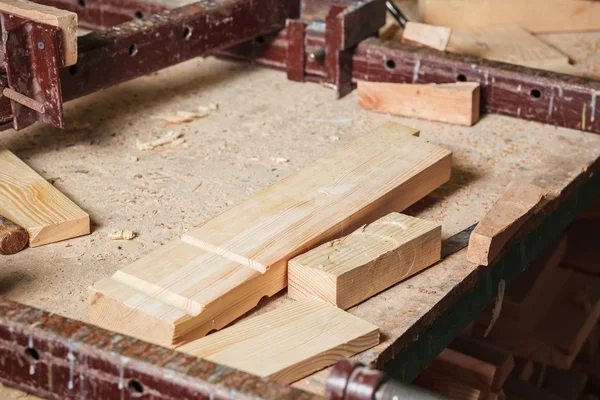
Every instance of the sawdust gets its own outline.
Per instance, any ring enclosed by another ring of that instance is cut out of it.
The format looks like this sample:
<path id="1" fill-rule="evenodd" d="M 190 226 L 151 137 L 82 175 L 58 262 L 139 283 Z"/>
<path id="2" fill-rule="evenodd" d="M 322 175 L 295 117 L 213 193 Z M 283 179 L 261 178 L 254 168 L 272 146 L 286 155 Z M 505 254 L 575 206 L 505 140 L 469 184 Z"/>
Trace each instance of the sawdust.
<path id="1" fill-rule="evenodd" d="M 142 142 L 138 140 L 136 141 L 136 145 L 139 150 L 146 151 L 154 150 L 158 147 L 162 147 L 166 145 L 175 146 L 185 143 L 185 139 L 182 138 L 183 134 L 182 132 L 177 132 L 170 130 L 164 135 L 158 138 L 148 142 Z"/>

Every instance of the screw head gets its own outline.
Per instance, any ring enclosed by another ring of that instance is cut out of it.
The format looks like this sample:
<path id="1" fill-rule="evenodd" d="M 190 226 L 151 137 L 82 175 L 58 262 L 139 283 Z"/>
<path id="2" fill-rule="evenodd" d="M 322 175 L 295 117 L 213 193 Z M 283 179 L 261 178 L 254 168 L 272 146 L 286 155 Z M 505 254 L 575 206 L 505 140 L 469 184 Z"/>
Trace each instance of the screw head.
<path id="1" fill-rule="evenodd" d="M 45 44 L 43 42 L 39 42 L 38 41 L 37 46 L 40 50 L 44 50 L 45 48 Z"/>

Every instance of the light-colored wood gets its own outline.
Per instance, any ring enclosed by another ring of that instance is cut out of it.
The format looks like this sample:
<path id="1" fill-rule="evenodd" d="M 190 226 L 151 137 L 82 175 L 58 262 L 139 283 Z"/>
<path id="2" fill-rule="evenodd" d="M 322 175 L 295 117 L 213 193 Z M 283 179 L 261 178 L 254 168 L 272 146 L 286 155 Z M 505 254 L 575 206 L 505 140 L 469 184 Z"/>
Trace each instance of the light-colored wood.
<path id="1" fill-rule="evenodd" d="M 449 345 L 449 349 L 463 354 L 480 361 L 480 364 L 486 364 L 487 368 L 482 368 L 477 372 L 483 375 L 469 383 L 476 387 L 482 389 L 487 392 L 498 392 L 510 374 L 514 367 L 514 359 L 511 353 L 503 349 L 476 338 L 460 335 Z M 466 382 L 466 374 L 460 379 Z M 477 385 L 476 381 L 480 382 Z"/>
<path id="2" fill-rule="evenodd" d="M 427 368 L 415 379 L 414 384 L 421 387 L 448 397 L 452 399 L 463 400 L 489 400 L 489 393 L 480 390 L 466 383 L 444 374 L 431 368 Z"/>
<path id="3" fill-rule="evenodd" d="M 58 190 L 8 150 L 0 150 L 0 214 L 27 230 L 29 237 L 30 248 L 56 242 L 80 236 L 90 234 L 90 222 L 89 215 L 82 210 Z"/>
<path id="4" fill-rule="evenodd" d="M 379 333 L 377 327 L 323 301 L 315 298 L 305 298 L 288 304 L 275 310 L 244 321 L 203 338 L 182 346 L 178 350 L 263 377 L 267 377 L 283 383 L 291 383 L 335 363 L 340 359 L 348 357 L 379 344 Z"/>
<path id="5" fill-rule="evenodd" d="M 494 377 L 496 373 L 497 367 L 479 359 L 448 348 L 446 348 L 433 360 L 429 367 L 433 370 L 437 371 L 462 382 L 466 383 L 479 390 L 492 390 L 492 386 L 494 381 Z"/>
<path id="6" fill-rule="evenodd" d="M 14 15 L 59 28 L 61 32 L 64 56 L 64 66 L 70 66 L 77 63 L 78 50 L 77 43 L 77 14 L 75 13 L 48 6 L 35 3 L 25 0 L 2 0 L 0 3 L 0 11 L 6 12 Z"/>
<path id="7" fill-rule="evenodd" d="M 547 44 L 524 29 L 516 25 L 505 25 L 465 29 L 453 29 L 446 51 L 476 57 L 536 68 L 547 69 L 566 68 L 570 67 L 568 56 Z"/>
<path id="8" fill-rule="evenodd" d="M 347 236 L 322 245 L 289 261 L 288 280 L 288 295 L 296 299 L 307 296 L 316 296 L 342 309 L 346 309 L 413 275 L 441 259 L 441 226 L 435 223 L 397 213 L 392 213 L 359 229 Z"/>
<path id="9" fill-rule="evenodd" d="M 479 265 L 488 265 L 500 252 L 504 246 L 534 211 L 535 207 L 540 203 L 545 194 L 545 190 L 536 186 L 523 182 L 513 181 L 507 186 L 506 190 L 488 213 L 477 226 L 470 237 L 468 248 L 468 260 Z"/>
<path id="10" fill-rule="evenodd" d="M 436 49 L 441 51 L 445 51 L 450 39 L 451 29 L 445 27 L 432 25 L 409 21 L 404 29 L 402 38 L 402 42 L 405 43 L 420 45 Z"/>
<path id="11" fill-rule="evenodd" d="M 402 116 L 419 118 L 462 125 L 471 126 L 479 120 L 480 112 L 480 84 L 472 82 L 459 82 L 451 84 L 408 84 L 358 81 L 358 94 L 359 106 L 365 109 Z"/>
<path id="12" fill-rule="evenodd" d="M 419 0 L 420 19 L 424 22 L 429 24 L 445 26 L 455 29 L 512 24 L 516 24 L 531 32 L 558 32 L 596 30 L 600 29 L 600 3 L 593 1 L 570 0 L 428 0 Z"/>
<path id="13" fill-rule="evenodd" d="M 340 237 L 393 211 L 402 211 L 450 179 L 451 153 L 413 136 L 417 133 L 414 129 L 389 123 L 356 140 L 345 147 L 272 186 L 185 234 L 182 239 L 155 251 L 90 288 L 89 314 L 92 323 L 165 346 L 179 345 L 203 336 L 211 330 L 220 329 L 253 308 L 263 296 L 271 296 L 287 286 L 287 260 L 328 241 Z"/>

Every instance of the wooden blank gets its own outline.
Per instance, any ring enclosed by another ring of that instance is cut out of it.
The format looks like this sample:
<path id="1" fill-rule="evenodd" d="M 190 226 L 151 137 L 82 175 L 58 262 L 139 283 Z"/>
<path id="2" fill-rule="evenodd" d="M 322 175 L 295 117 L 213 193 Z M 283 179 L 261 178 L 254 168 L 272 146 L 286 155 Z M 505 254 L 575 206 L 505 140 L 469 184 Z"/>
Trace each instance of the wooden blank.
<path id="1" fill-rule="evenodd" d="M 241 322 L 208 336 L 182 346 L 178 350 L 263 377 L 267 377 L 286 384 L 291 383 L 333 364 L 340 359 L 354 355 L 379 343 L 379 333 L 377 327 L 323 301 L 313 298 L 307 298 L 287 304 L 272 311 Z"/>
<path id="2" fill-rule="evenodd" d="M 433 370 L 437 371 L 457 380 L 468 384 L 474 388 L 485 391 L 498 390 L 501 388 L 493 389 L 494 381 L 497 367 L 475 357 L 447 348 L 442 351 L 432 362 L 429 367 Z"/>
<path id="3" fill-rule="evenodd" d="M 25 0 L 2 0 L 0 3 L 0 11 L 13 14 L 17 16 L 59 28 L 61 32 L 64 56 L 64 66 L 70 66 L 76 64 L 78 55 L 77 38 L 77 14 L 75 13 L 48 6 L 35 3 Z"/>
<path id="4" fill-rule="evenodd" d="M 402 39 L 402 43 L 406 43 L 420 45 L 436 49 L 436 50 L 445 51 L 450 39 L 451 29 L 445 27 L 432 25 L 409 21 L 404 29 Z"/>
<path id="5" fill-rule="evenodd" d="M 480 112 L 480 87 L 478 83 L 468 82 L 459 82 L 451 84 L 408 84 L 358 81 L 358 94 L 359 106 L 365 109 L 402 116 L 419 118 L 462 125 L 470 126 L 479 120 Z"/>
<path id="6" fill-rule="evenodd" d="M 392 213 L 359 229 L 347 236 L 324 244 L 291 260 L 289 264 L 288 278 L 289 284 L 288 295 L 295 299 L 307 296 L 316 296 L 345 310 L 363 301 L 398 282 L 412 276 L 441 259 L 441 226 L 435 223 L 397 213 Z"/>
<path id="7" fill-rule="evenodd" d="M 469 261 L 481 265 L 487 265 L 495 259 L 505 245 L 525 222 L 533 212 L 544 196 L 545 190 L 527 183 L 513 181 L 507 187 L 505 191 L 487 214 L 477 226 L 470 237 L 467 255 Z"/>
<path id="8" fill-rule="evenodd" d="M 414 384 L 445 396 L 452 399 L 463 400 L 488 400 L 490 397 L 490 393 L 480 390 L 465 382 L 456 379 L 432 368 L 427 368 L 415 379 Z"/>
<path id="9" fill-rule="evenodd" d="M 452 28 L 472 28 L 497 25 L 516 24 L 531 32 L 558 32 L 596 30 L 600 29 L 600 3 L 593 1 L 569 0 L 419 0 L 420 21 L 430 24 L 445 26 Z"/>
<path id="10" fill-rule="evenodd" d="M 446 51 L 460 54 L 535 68 L 547 69 L 566 68 L 570 67 L 568 56 L 557 50 L 522 28 L 516 25 L 503 25 L 466 29 L 453 29 Z"/>
<path id="11" fill-rule="evenodd" d="M 8 150 L 0 150 L 0 214 L 27 230 L 29 237 L 29 246 L 34 247 L 69 239 L 90 233 L 90 222 L 89 215 L 82 210 L 58 190 Z"/>
<path id="12" fill-rule="evenodd" d="M 287 261 L 325 242 L 342 236 L 393 211 L 402 211 L 434 190 L 450 178 L 451 153 L 413 136 L 417 131 L 397 124 L 389 123 L 356 140 L 345 147 L 272 186 L 185 234 L 182 239 L 155 251 L 90 288 L 89 312 L 92 323 L 166 346 L 178 345 L 203 336 L 211 330 L 220 329 L 253 308 L 263 296 L 270 296 L 287 286 Z"/>

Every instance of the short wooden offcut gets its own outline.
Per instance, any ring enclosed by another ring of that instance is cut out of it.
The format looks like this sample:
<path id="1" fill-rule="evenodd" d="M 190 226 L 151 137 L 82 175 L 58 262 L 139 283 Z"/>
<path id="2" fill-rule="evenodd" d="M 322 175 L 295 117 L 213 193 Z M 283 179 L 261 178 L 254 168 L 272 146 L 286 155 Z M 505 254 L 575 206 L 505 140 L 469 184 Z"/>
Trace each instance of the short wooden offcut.
<path id="1" fill-rule="evenodd" d="M 441 259 L 441 226 L 435 223 L 397 213 L 392 213 L 359 229 L 347 236 L 324 244 L 289 261 L 288 277 L 289 283 L 288 295 L 293 298 L 300 298 L 306 296 L 316 296 L 344 310 L 411 276 Z"/>
<path id="2" fill-rule="evenodd" d="M 438 26 L 409 21 L 404 29 L 402 39 L 402 43 L 405 43 L 433 48 L 441 51 L 445 51 L 451 36 L 451 29 L 449 28 Z"/>
<path id="3" fill-rule="evenodd" d="M 379 333 L 377 327 L 329 304 L 318 299 L 307 298 L 292 302 L 260 316 L 243 321 L 223 330 L 185 345 L 176 350 L 181 351 L 260 376 L 267 377 L 283 383 L 291 383 L 333 364 L 343 358 L 351 356 L 379 344 Z"/>
<path id="4" fill-rule="evenodd" d="M 434 190 L 450 178 L 451 153 L 413 136 L 416 130 L 395 124 L 386 124 L 295 174 L 260 192 L 250 199 L 195 228 L 176 241 L 156 251 L 90 287 L 89 318 L 95 324 L 166 346 L 180 345 L 222 328 L 254 307 L 262 297 L 271 295 L 287 287 L 287 264 L 290 259 L 323 243 L 342 236 L 391 212 L 405 209 Z"/>
<path id="5" fill-rule="evenodd" d="M 481 265 L 487 265 L 496 258 L 504 246 L 533 213 L 536 206 L 540 203 L 546 192 L 545 190 L 536 186 L 522 182 L 513 181 L 507 187 L 503 194 L 477 226 L 470 237 L 467 255 L 469 261 Z"/>
<path id="6" fill-rule="evenodd" d="M 358 81 L 358 96 L 359 106 L 365 109 L 407 117 L 412 117 L 461 125 L 470 126 L 477 122 L 480 116 L 480 84 L 472 82 L 460 82 L 449 84 L 408 84 Z"/>
<path id="7" fill-rule="evenodd" d="M 90 233 L 90 222 L 89 215 L 82 210 L 58 190 L 8 150 L 0 150 L 0 214 L 27 230 L 29 237 L 29 246 L 34 247 L 85 235 Z"/>
<path id="8" fill-rule="evenodd" d="M 59 28 L 61 33 L 64 56 L 64 66 L 70 66 L 76 64 L 78 55 L 77 20 L 77 14 L 49 6 L 38 4 L 30 1 L 22 0 L 2 0 L 0 3 L 0 11 L 12 14 L 27 19 Z"/>

